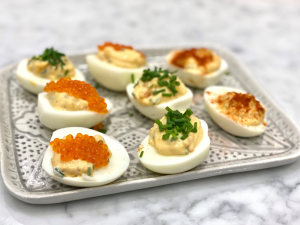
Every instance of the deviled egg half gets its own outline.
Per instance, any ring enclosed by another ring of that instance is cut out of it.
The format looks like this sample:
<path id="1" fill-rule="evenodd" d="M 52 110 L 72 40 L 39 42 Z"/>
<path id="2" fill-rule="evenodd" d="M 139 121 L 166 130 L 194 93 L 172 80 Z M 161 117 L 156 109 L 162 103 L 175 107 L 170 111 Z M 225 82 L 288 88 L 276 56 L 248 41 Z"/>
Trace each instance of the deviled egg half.
<path id="1" fill-rule="evenodd" d="M 111 102 L 107 99 L 100 97 L 95 88 L 83 81 L 73 80 L 69 78 L 62 78 L 56 82 L 52 81 L 46 85 L 43 93 L 38 94 L 38 108 L 39 118 L 42 124 L 51 129 L 58 129 L 68 127 L 76 126 L 89 128 L 103 121 L 108 115 L 109 110 L 112 108 Z"/>
<path id="2" fill-rule="evenodd" d="M 204 48 L 199 49 L 181 50 L 176 50 L 169 53 L 167 57 L 167 62 L 169 70 L 175 70 L 179 71 L 176 74 L 185 84 L 193 87 L 204 88 L 218 83 L 224 73 L 226 73 L 228 69 L 228 65 L 224 59 L 223 59 L 211 50 Z"/>
<path id="3" fill-rule="evenodd" d="M 265 131 L 266 125 L 267 113 L 266 108 L 262 106 L 260 102 L 256 100 L 254 96 L 242 90 L 230 87 L 220 86 L 211 86 L 213 87 L 206 88 L 204 92 L 204 99 L 207 111 L 215 122 L 222 128 L 229 133 L 236 136 L 245 137 L 251 137 L 256 136 L 261 134 Z"/>
<path id="4" fill-rule="evenodd" d="M 165 108 L 168 106 L 176 110 L 184 110 L 190 106 L 192 102 L 193 97 L 193 93 L 183 84 L 179 78 L 175 76 L 167 70 L 164 70 L 155 68 L 152 72 L 150 69 L 144 70 L 142 77 L 134 84 L 129 84 L 126 89 L 128 97 L 137 110 L 147 117 L 154 120 L 157 118 L 163 117 L 166 112 Z"/>
<path id="5" fill-rule="evenodd" d="M 83 187 L 87 187 L 103 185 L 112 182 L 117 179 L 127 170 L 130 161 L 126 149 L 117 141 L 106 135 L 90 129 L 77 127 L 71 127 L 54 131 L 50 141 L 49 147 L 47 148 L 43 158 L 42 167 L 50 177 L 62 183 L 73 186 Z"/>
<path id="6" fill-rule="evenodd" d="M 136 50 L 129 46 L 120 45 L 106 42 L 103 46 L 98 46 L 98 50 L 99 50 L 97 54 L 91 54 L 86 56 L 86 61 L 88 65 L 89 70 L 91 74 L 97 82 L 106 88 L 115 91 L 125 91 L 127 85 L 133 81 L 133 82 L 141 77 L 144 69 L 146 68 L 147 64 L 145 56 L 140 52 Z"/>
<path id="7" fill-rule="evenodd" d="M 169 112 L 161 119 L 157 119 L 154 125 L 151 129 L 148 136 L 144 139 L 139 147 L 138 152 L 139 159 L 144 166 L 150 170 L 158 173 L 167 174 L 172 174 L 184 172 L 197 166 L 205 160 L 209 152 L 210 144 L 210 140 L 208 134 L 208 127 L 205 121 L 201 120 L 194 116 L 192 111 L 188 109 L 184 112 L 174 111 L 168 107 L 165 109 Z"/>
<path id="8" fill-rule="evenodd" d="M 32 57 L 31 59 L 25 59 L 20 62 L 17 68 L 16 74 L 19 81 L 22 86 L 28 91 L 35 94 L 38 94 L 42 92 L 46 84 L 51 81 L 55 81 L 63 77 L 68 77 L 72 79 L 80 80 L 84 81 L 85 79 L 83 75 L 73 64 L 66 55 L 57 51 L 52 48 L 46 49 L 42 55 Z"/>

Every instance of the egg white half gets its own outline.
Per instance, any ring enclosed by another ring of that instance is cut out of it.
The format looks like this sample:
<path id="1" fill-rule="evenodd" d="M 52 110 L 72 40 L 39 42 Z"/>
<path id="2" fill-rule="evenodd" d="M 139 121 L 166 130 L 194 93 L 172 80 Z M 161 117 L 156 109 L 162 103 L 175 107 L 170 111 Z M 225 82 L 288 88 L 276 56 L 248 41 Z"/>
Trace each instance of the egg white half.
<path id="1" fill-rule="evenodd" d="M 106 143 L 112 154 L 112 155 L 107 166 L 99 169 L 95 169 L 93 175 L 90 180 L 83 179 L 82 177 L 66 177 L 62 178 L 54 175 L 51 160 L 53 156 L 54 152 L 50 146 L 46 149 L 43 160 L 42 164 L 42 168 L 46 171 L 49 176 L 59 182 L 72 186 L 83 187 L 87 187 L 98 186 L 110 183 L 119 178 L 127 169 L 129 165 L 130 161 L 128 154 L 126 150 L 119 142 L 104 134 L 90 129 L 78 127 L 70 127 L 54 131 L 50 141 L 53 141 L 56 137 L 61 139 L 71 133 L 75 137 L 79 133 L 86 134 L 90 136 L 101 135 L 104 139 Z"/>
<path id="2" fill-rule="evenodd" d="M 97 82 L 106 88 L 115 91 L 125 91 L 128 84 L 132 82 L 132 74 L 134 74 L 134 79 L 137 80 L 142 76 L 143 72 L 147 67 L 133 68 L 126 68 L 118 67 L 102 61 L 95 54 L 91 54 L 86 56 L 86 61 L 88 65 L 91 74 Z"/>
<path id="3" fill-rule="evenodd" d="M 262 134 L 265 130 L 266 126 L 262 123 L 266 123 L 267 117 L 267 112 L 265 112 L 265 114 L 263 122 L 257 126 L 253 126 L 243 125 L 230 118 L 224 114 L 220 112 L 217 108 L 217 105 L 211 103 L 211 99 L 212 99 L 220 95 L 226 94 L 228 92 L 247 93 L 247 92 L 243 90 L 230 87 L 220 86 L 213 86 L 206 88 L 204 92 L 204 100 L 206 107 L 207 110 L 213 120 L 223 129 L 229 133 L 236 136 L 243 137 L 251 137 L 256 136 Z M 261 105 L 266 109 L 262 104 L 260 101 Z M 207 93 L 209 92 L 210 94 Z"/>
<path id="4" fill-rule="evenodd" d="M 133 96 L 132 94 L 134 89 L 134 84 L 129 84 L 126 89 L 128 97 L 137 110 L 147 117 L 153 120 L 155 120 L 158 118 L 162 118 L 167 112 L 165 108 L 168 106 L 174 110 L 184 111 L 189 107 L 190 107 L 192 102 L 193 96 L 193 94 L 189 88 L 187 88 L 187 92 L 185 95 L 167 102 L 161 104 L 150 106 L 141 105 Z"/>
<path id="5" fill-rule="evenodd" d="M 46 78 L 39 77 L 30 71 L 29 71 L 27 67 L 28 61 L 27 59 L 23 59 L 19 64 L 16 72 L 17 78 L 22 86 L 28 91 L 35 94 L 38 94 L 44 91 L 44 87 L 45 87 L 47 83 L 51 82 L 51 80 Z M 75 68 L 75 76 L 70 79 L 76 80 L 85 81 L 85 78 L 81 71 Z"/>
<path id="6" fill-rule="evenodd" d="M 49 101 L 47 97 L 47 93 L 43 92 L 38 95 L 38 110 L 39 118 L 42 124 L 49 128 L 54 130 L 63 128 L 68 127 L 84 127 L 89 128 L 101 122 L 108 116 L 109 112 L 106 114 L 94 112 L 89 110 L 71 111 L 57 110 L 53 108 Z M 107 99 L 104 100 L 107 105 L 107 110 L 110 111 L 112 108 L 112 103 Z"/>
<path id="7" fill-rule="evenodd" d="M 167 57 L 168 70 L 173 71 L 177 70 L 176 74 L 175 75 L 179 77 L 181 81 L 187 85 L 194 87 L 201 88 L 205 88 L 209 86 L 217 84 L 220 80 L 224 73 L 228 72 L 228 66 L 227 62 L 223 59 L 221 57 L 221 64 L 219 69 L 211 73 L 206 74 L 204 75 L 200 75 L 193 73 L 188 72 L 183 69 L 172 64 L 170 62 L 173 57 L 176 51 L 172 51 L 174 52 L 169 53 Z"/>
<path id="8" fill-rule="evenodd" d="M 205 160 L 208 155 L 210 146 L 210 140 L 208 134 L 208 127 L 205 121 L 200 120 L 203 131 L 203 137 L 199 144 L 195 149 L 195 150 L 187 155 L 173 156 L 167 156 L 159 154 L 155 149 L 155 148 L 149 145 L 149 135 L 143 140 L 140 146 L 140 150 L 138 154 L 139 155 L 139 159 L 144 166 L 150 170 L 158 173 L 167 174 L 172 174 L 184 172 L 189 170 L 199 165 Z M 141 158 L 140 155 L 143 150 L 144 152 Z"/>

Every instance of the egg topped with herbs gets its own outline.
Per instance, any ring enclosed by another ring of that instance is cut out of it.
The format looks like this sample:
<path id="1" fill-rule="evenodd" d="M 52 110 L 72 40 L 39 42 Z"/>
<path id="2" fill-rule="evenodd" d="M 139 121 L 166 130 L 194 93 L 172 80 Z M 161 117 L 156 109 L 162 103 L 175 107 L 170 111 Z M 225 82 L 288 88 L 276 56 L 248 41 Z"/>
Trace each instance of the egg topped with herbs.
<path id="1" fill-rule="evenodd" d="M 107 184 L 119 178 L 127 169 L 129 165 L 129 157 L 126 150 L 120 143 L 106 135 L 90 129 L 75 127 L 71 127 L 58 130 L 54 132 L 48 147 L 45 153 L 42 165 L 43 169 L 54 179 L 62 183 L 74 186 L 86 187 Z"/>
<path id="2" fill-rule="evenodd" d="M 27 90 L 32 93 L 37 94 L 43 92 L 43 89 L 46 84 L 51 81 L 55 81 L 61 78 L 69 78 L 79 80 L 84 80 L 83 74 L 77 69 L 75 67 L 68 57 L 64 54 L 53 49 L 54 48 L 46 49 L 42 55 L 35 56 L 30 59 L 25 59 L 20 62 L 17 68 L 16 74 L 19 81 L 22 86 Z"/>
<path id="3" fill-rule="evenodd" d="M 177 110 L 173 110 L 167 106 L 167 112 L 163 118 L 155 120 L 155 124 L 150 130 L 149 134 L 142 142 L 138 150 L 139 159 L 145 167 L 155 172 L 166 174 L 171 174 L 183 172 L 191 169 L 197 166 L 204 161 L 208 154 L 210 144 L 210 140 L 208 136 L 208 128 L 206 122 L 192 115 L 193 113 L 190 109 L 186 109 L 183 113 Z"/>
<path id="4" fill-rule="evenodd" d="M 143 114 L 151 119 L 155 120 L 156 118 L 160 118 L 166 113 L 165 109 L 167 105 L 178 110 L 183 110 L 190 106 L 192 101 L 193 95 L 192 93 L 177 76 L 167 70 L 164 70 L 155 68 L 154 70 L 149 70 L 151 69 L 144 70 L 142 77 L 134 84 L 129 84 L 127 87 L 127 93 L 129 98 L 135 107 Z"/>
<path id="5" fill-rule="evenodd" d="M 83 81 L 73 80 L 69 78 L 62 78 L 56 82 L 52 81 L 45 86 L 44 91 L 38 95 L 38 111 L 40 120 L 42 124 L 51 129 L 58 129 L 72 126 L 91 127 L 103 121 L 107 116 L 109 111 L 112 107 L 112 105 L 108 99 L 100 97 L 95 88 Z"/>
<path id="6" fill-rule="evenodd" d="M 86 56 L 86 61 L 89 67 L 89 70 L 91 74 L 98 83 L 107 88 L 111 90 L 118 91 L 125 91 L 127 85 L 131 82 L 132 78 L 137 79 L 141 77 L 143 71 L 147 65 L 146 57 L 140 52 L 134 49 L 130 46 L 128 46 L 107 42 L 102 45 L 98 45 L 98 53 L 89 55 Z"/>

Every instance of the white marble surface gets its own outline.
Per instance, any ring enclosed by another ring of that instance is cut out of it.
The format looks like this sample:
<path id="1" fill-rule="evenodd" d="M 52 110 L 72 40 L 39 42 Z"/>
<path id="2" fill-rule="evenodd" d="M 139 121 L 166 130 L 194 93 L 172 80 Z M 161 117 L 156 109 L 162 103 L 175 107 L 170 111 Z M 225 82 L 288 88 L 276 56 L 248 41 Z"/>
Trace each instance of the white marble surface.
<path id="1" fill-rule="evenodd" d="M 208 41 L 218 43 L 232 49 L 248 67 L 255 77 L 297 123 L 300 124 L 299 110 L 300 106 L 299 90 L 300 84 L 300 2 L 296 0 L 261 0 L 243 1 L 236 0 L 186 1 L 128 1 L 97 1 L 93 0 L 83 1 L 65 0 L 33 1 L 0 0 L 0 68 L 41 51 L 46 47 L 53 46 L 69 54 L 88 51 L 94 51 L 97 44 L 107 40 L 134 45 L 135 47 Z M 123 224 L 256 224 L 300 224 L 300 160 L 282 167 L 240 174 L 234 174 L 119 194 L 60 204 L 39 206 L 23 203 L 10 195 L 1 181 L 0 210 L 0 224 Z"/>

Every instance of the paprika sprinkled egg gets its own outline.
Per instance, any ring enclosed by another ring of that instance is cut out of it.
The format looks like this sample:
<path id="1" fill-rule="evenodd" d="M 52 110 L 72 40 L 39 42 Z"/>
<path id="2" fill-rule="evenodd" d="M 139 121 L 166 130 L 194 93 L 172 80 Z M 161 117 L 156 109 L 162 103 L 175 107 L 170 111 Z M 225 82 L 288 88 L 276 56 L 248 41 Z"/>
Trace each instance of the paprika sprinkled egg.
<path id="1" fill-rule="evenodd" d="M 204 101 L 208 112 L 214 121 L 223 129 L 229 133 L 236 136 L 245 137 L 251 137 L 256 136 L 261 134 L 265 131 L 267 123 L 267 111 L 265 107 L 252 95 L 243 90 L 235 88 L 222 86 L 212 86 L 205 89 L 204 94 Z"/>
<path id="2" fill-rule="evenodd" d="M 228 70 L 228 66 L 227 62 L 215 53 L 214 51 L 204 48 L 197 49 L 193 48 L 194 49 L 182 50 L 176 50 L 169 53 L 166 60 L 167 60 L 168 68 L 171 70 L 177 70 L 177 76 L 187 85 L 194 87 L 201 88 L 205 88 L 209 86 L 217 84 L 223 75 Z"/>

